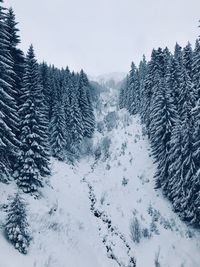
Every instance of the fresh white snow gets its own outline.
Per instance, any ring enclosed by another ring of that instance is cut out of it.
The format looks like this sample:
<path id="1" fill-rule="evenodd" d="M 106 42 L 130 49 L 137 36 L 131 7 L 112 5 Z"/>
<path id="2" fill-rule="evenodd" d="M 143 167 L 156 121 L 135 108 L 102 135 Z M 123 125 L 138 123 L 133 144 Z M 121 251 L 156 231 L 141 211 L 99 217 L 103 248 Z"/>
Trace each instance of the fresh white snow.
<path id="1" fill-rule="evenodd" d="M 20 254 L 5 238 L 3 231 L 5 220 L 8 199 L 17 189 L 13 184 L 7 185 L 1 184 L 0 191 L 1 196 L 0 205 L 1 232 L 0 237 L 0 267 L 115 267 L 119 266 L 128 267 L 131 255 L 136 258 L 136 267 L 155 267 L 155 258 L 157 254 L 161 267 L 200 267 L 200 240 L 199 232 L 188 227 L 173 213 L 170 203 L 162 196 L 161 192 L 154 189 L 154 181 L 153 177 L 156 167 L 153 163 L 149 143 L 143 135 L 139 117 L 130 115 L 124 110 L 117 110 L 117 92 L 111 89 L 101 95 L 101 109 L 97 111 L 97 121 L 102 121 L 108 113 L 116 111 L 118 117 L 116 127 L 110 131 L 105 130 L 101 133 L 96 132 L 94 139 L 94 149 L 101 144 L 105 137 L 110 139 L 109 157 L 105 159 L 103 154 L 100 159 L 95 161 L 94 156 L 90 156 L 81 160 L 76 166 L 70 166 L 63 162 L 52 160 L 52 175 L 48 185 L 41 190 L 41 197 L 35 200 L 33 196 L 24 195 L 27 202 L 28 219 L 33 238 L 27 255 Z M 130 232 L 130 225 L 133 218 L 138 218 L 141 230 L 145 229 L 152 236 L 142 237 L 139 243 L 133 243 Z M 99 211 L 100 215 L 95 213 Z"/>

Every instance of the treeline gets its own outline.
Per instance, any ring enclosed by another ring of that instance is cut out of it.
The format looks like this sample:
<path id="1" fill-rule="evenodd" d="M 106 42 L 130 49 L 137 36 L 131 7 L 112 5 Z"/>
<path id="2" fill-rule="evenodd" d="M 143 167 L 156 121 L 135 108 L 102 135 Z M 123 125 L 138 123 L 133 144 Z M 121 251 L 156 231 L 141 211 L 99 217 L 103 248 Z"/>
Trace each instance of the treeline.
<path id="1" fill-rule="evenodd" d="M 120 108 L 125 108 L 132 114 L 139 114 L 146 133 L 148 135 L 152 148 L 152 153 L 157 164 L 157 171 L 155 175 L 156 188 L 162 188 L 163 193 L 172 203 L 174 211 L 178 213 L 182 219 L 197 227 L 200 227 L 200 39 L 197 39 L 194 50 L 189 43 L 183 48 L 176 44 L 174 53 L 171 53 L 167 47 L 164 49 L 158 48 L 157 50 L 153 49 L 150 61 L 146 61 L 145 56 L 137 67 L 132 63 L 130 72 L 126 81 L 120 91 L 119 104 Z"/>
<path id="2" fill-rule="evenodd" d="M 38 64 L 34 52 L 33 46 L 31 45 L 25 57 L 23 53 L 19 48 L 20 39 L 14 13 L 12 9 L 7 9 L 3 7 L 3 1 L 0 0 L 0 110 L 0 181 L 7 182 L 14 177 L 18 185 L 26 193 L 37 191 L 38 187 L 43 186 L 43 177 L 50 175 L 50 157 L 51 155 L 61 160 L 67 160 L 73 163 L 80 155 L 80 144 L 87 138 L 91 138 L 93 134 L 95 126 L 95 121 L 91 94 L 92 88 L 85 73 L 82 71 L 79 73 L 70 72 L 69 68 L 63 69 L 58 69 L 53 66 L 48 66 L 46 63 Z"/>
<path id="3" fill-rule="evenodd" d="M 26 211 L 26 205 L 22 197 L 22 192 L 36 194 L 39 188 L 45 185 L 45 177 L 49 176 L 51 172 L 50 163 L 50 155 L 60 160 L 65 160 L 73 164 L 81 155 L 81 146 L 91 138 L 95 129 L 95 120 L 92 103 L 96 96 L 90 84 L 86 75 L 83 71 L 79 73 L 70 72 L 69 68 L 63 69 L 58 69 L 53 66 L 49 66 L 45 63 L 39 64 L 35 57 L 33 46 L 31 45 L 26 55 L 19 49 L 20 38 L 18 32 L 17 24 L 13 10 L 4 8 L 0 0 L 0 181 L 6 183 L 15 180 L 18 186 L 18 192 L 14 195 L 7 211 L 8 212 L 5 224 L 5 233 L 9 241 L 22 253 L 27 253 L 31 239 Z"/>

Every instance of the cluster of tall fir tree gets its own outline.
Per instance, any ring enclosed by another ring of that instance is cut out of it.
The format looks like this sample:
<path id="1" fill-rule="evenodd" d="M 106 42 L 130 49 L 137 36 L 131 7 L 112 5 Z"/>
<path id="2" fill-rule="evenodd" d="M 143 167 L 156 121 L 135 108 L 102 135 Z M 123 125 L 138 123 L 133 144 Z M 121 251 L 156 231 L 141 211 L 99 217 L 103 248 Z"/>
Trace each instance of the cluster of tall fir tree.
<path id="1" fill-rule="evenodd" d="M 199 228 L 200 224 L 200 39 L 197 39 L 194 50 L 189 43 L 183 48 L 176 44 L 174 53 L 171 53 L 168 48 L 163 49 L 159 48 L 157 50 L 153 49 L 149 63 L 144 57 L 137 68 L 132 62 L 130 73 L 120 91 L 119 104 L 120 108 L 125 108 L 132 114 L 139 114 L 146 133 L 148 135 L 152 148 L 152 153 L 157 164 L 157 171 L 155 175 L 156 188 L 161 188 L 165 196 L 172 202 L 173 208 L 180 216 L 184 220 Z"/>
<path id="2" fill-rule="evenodd" d="M 68 68 L 61 70 L 43 63 L 38 65 L 34 52 L 33 46 L 31 45 L 25 57 L 23 53 L 19 48 L 20 39 L 14 13 L 12 9 L 7 9 L 3 7 L 3 0 L 0 0 L 0 182 L 8 182 L 14 178 L 17 184 L 19 189 L 16 195 L 12 199 L 8 212 L 7 219 L 5 225 L 5 232 L 8 239 L 21 253 L 27 253 L 31 238 L 28 229 L 28 225 L 25 204 L 21 195 L 20 191 L 27 193 L 37 192 L 40 187 L 44 186 L 44 177 L 50 175 L 50 157 L 51 155 L 60 160 L 68 159 L 72 162 L 79 157 L 81 144 L 93 135 L 95 127 L 95 121 L 91 96 L 91 86 L 86 75 L 82 70 L 80 73 L 71 73 Z"/>
<path id="3" fill-rule="evenodd" d="M 0 110 L 0 181 L 8 182 L 10 177 L 14 177 L 19 187 L 25 192 L 33 192 L 43 185 L 43 177 L 50 175 L 50 155 L 51 155 L 61 160 L 68 159 L 72 161 L 78 157 L 81 143 L 85 138 L 91 138 L 95 128 L 95 121 L 91 97 L 91 86 L 86 75 L 82 70 L 80 73 L 71 73 L 68 68 L 64 69 L 58 69 L 53 66 L 49 66 L 45 63 L 41 64 L 37 63 L 32 44 L 25 56 L 18 46 L 20 42 L 17 25 L 14 13 L 12 9 L 7 9 L 3 7 L 3 0 L 0 0 Z"/>

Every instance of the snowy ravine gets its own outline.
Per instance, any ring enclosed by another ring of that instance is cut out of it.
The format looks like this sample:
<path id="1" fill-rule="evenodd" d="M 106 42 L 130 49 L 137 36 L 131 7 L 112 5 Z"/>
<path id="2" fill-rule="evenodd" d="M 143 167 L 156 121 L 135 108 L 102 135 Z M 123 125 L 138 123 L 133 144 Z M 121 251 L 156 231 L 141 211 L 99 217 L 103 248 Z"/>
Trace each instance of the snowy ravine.
<path id="1" fill-rule="evenodd" d="M 155 191 L 153 177 L 156 167 L 153 163 L 149 143 L 142 133 L 142 127 L 137 116 L 130 116 L 125 110 L 117 110 L 117 95 L 115 90 L 110 89 L 102 94 L 97 117 L 98 123 L 103 122 L 106 115 L 110 112 L 116 112 L 116 125 L 112 125 L 108 131 L 106 124 L 101 123 L 101 132 L 96 131 L 94 139 L 94 150 L 98 151 L 97 147 L 103 147 L 103 143 L 107 145 L 99 157 L 91 156 L 83 159 L 74 167 L 52 159 L 52 176 L 49 181 L 50 185 L 43 188 L 41 199 L 35 199 L 31 196 L 25 195 L 27 203 L 28 219 L 33 238 L 27 255 L 20 254 L 4 237 L 3 228 L 9 195 L 17 190 L 13 185 L 1 185 L 0 190 L 1 197 L 0 208 L 1 229 L 0 242 L 0 267 L 119 267 L 135 267 L 134 258 L 138 267 L 155 267 L 156 257 L 161 267 L 200 267 L 200 237 L 199 232 L 187 227 L 172 211 L 170 203 L 164 199 L 160 191 Z M 137 218 L 140 230 L 140 243 L 134 242 L 131 235 L 130 224 Z M 109 151 L 108 149 L 109 140 L 111 141 Z"/>

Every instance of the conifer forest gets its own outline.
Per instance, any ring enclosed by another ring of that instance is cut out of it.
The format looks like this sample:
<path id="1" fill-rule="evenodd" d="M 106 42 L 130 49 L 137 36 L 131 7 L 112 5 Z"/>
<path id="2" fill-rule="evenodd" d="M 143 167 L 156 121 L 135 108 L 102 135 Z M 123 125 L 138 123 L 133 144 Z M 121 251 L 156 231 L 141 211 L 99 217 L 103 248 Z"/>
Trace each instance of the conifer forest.
<path id="1" fill-rule="evenodd" d="M 0 267 L 150 267 L 200 267 L 200 81 L 200 37 L 196 36 L 196 41 L 190 40 L 184 44 L 176 42 L 169 46 L 151 47 L 149 56 L 142 55 L 139 60 L 134 60 L 134 56 L 129 58 L 130 71 L 93 76 L 84 67 L 77 71 L 66 59 L 65 66 L 58 66 L 47 59 L 38 59 L 37 54 L 40 48 L 37 42 L 30 43 L 27 52 L 23 48 L 24 25 L 21 32 L 17 12 L 4 1 L 0 0 L 0 248 Z M 92 43 L 89 50 L 93 59 Z M 111 11 L 108 16 L 114 16 Z M 27 15 L 26 20 L 32 20 Z M 46 10 L 47 16 L 50 8 Z M 84 54 L 83 59 L 87 61 Z"/>

